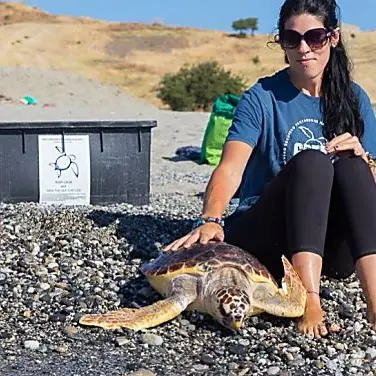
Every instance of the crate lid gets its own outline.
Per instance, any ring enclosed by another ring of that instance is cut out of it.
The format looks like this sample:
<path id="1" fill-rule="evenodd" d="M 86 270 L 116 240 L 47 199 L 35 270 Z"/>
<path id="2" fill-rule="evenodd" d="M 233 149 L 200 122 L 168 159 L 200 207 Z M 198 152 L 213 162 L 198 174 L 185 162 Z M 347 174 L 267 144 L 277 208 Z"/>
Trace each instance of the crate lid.
<path id="1" fill-rule="evenodd" d="M 157 126 L 157 120 L 82 120 L 62 120 L 60 121 L 10 121 L 0 122 L 0 132 L 3 130 L 55 130 L 88 130 L 88 129 L 101 131 L 107 129 L 118 129 L 141 128 L 153 128 Z"/>

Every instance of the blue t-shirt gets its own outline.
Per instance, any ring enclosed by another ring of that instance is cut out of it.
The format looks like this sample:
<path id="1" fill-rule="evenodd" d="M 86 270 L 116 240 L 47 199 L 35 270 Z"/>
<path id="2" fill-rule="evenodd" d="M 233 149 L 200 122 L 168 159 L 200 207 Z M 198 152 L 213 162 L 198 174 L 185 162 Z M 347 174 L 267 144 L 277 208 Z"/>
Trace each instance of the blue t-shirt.
<path id="1" fill-rule="evenodd" d="M 325 146 L 327 141 L 323 135 L 323 116 L 320 106 L 320 98 L 307 95 L 297 89 L 291 82 L 286 68 L 269 77 L 262 78 L 253 86 L 244 93 L 236 109 L 233 120 L 226 140 L 242 141 L 248 144 L 253 148 L 253 152 L 247 164 L 239 190 L 239 210 L 245 209 L 255 202 L 269 181 L 275 176 L 291 157 L 302 150 L 309 149 L 316 149 L 326 153 Z M 363 117 L 365 126 L 364 135 L 361 141 L 365 150 L 376 156 L 376 123 L 375 114 L 369 98 L 363 89 L 353 82 L 355 92 L 359 95 L 361 113 Z"/>

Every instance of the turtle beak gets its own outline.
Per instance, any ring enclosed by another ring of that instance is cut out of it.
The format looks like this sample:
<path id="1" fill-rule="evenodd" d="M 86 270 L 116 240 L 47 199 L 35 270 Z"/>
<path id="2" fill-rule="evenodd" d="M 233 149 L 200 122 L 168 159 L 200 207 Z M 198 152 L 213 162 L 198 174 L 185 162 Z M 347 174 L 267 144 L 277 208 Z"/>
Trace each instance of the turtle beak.
<path id="1" fill-rule="evenodd" d="M 222 321 L 222 325 L 226 327 L 231 330 L 235 331 L 239 331 L 242 328 L 243 324 L 243 319 L 237 320 L 232 320 L 228 318 Z"/>
<path id="2" fill-rule="evenodd" d="M 235 320 L 234 322 L 233 320 L 232 327 L 235 331 L 239 331 L 242 327 L 243 323 L 243 320 Z"/>

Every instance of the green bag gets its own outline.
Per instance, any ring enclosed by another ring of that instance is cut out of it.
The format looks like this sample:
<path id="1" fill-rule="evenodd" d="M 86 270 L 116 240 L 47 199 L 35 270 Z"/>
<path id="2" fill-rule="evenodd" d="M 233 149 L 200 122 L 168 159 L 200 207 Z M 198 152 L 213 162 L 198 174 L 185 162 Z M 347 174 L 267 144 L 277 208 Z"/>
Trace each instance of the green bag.
<path id="1" fill-rule="evenodd" d="M 221 157 L 223 145 L 226 139 L 234 114 L 236 107 L 240 100 L 241 96 L 230 94 L 226 94 L 217 98 L 214 103 L 212 112 L 208 121 L 201 147 L 201 162 L 216 166 L 219 162 Z"/>

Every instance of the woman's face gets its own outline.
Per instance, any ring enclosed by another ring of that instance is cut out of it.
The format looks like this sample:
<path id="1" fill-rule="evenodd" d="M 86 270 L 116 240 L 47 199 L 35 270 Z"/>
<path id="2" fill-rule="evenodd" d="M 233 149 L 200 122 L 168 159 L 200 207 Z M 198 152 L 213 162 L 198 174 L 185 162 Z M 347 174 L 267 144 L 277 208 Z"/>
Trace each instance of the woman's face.
<path id="1" fill-rule="evenodd" d="M 314 79 L 322 74 L 329 60 L 331 46 L 335 47 L 339 41 L 339 31 L 336 30 L 329 39 L 325 40 L 324 44 L 318 47 L 311 48 L 304 39 L 294 48 L 284 48 L 291 69 L 295 74 L 303 79 Z M 303 15 L 294 16 L 288 19 L 285 24 L 285 30 L 292 30 L 297 32 L 302 35 L 312 29 L 324 28 L 324 24 L 318 17 L 308 14 L 301 14 Z"/>

